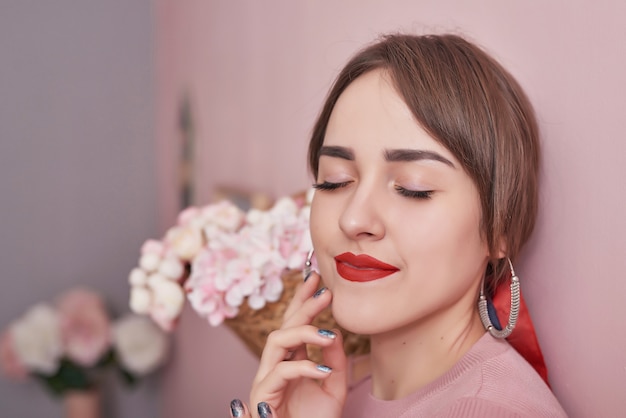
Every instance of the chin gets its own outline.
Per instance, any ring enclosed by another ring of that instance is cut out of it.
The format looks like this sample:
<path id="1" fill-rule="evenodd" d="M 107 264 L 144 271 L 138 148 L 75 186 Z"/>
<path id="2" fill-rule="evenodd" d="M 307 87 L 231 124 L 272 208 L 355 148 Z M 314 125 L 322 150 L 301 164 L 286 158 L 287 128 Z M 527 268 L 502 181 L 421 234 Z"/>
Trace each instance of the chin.
<path id="1" fill-rule="evenodd" d="M 381 316 L 379 312 L 374 312 L 370 309 L 364 308 L 363 304 L 356 304 L 348 301 L 336 303 L 333 300 L 332 311 L 333 317 L 339 326 L 352 333 L 362 335 L 370 335 L 380 332 L 378 321 Z"/>

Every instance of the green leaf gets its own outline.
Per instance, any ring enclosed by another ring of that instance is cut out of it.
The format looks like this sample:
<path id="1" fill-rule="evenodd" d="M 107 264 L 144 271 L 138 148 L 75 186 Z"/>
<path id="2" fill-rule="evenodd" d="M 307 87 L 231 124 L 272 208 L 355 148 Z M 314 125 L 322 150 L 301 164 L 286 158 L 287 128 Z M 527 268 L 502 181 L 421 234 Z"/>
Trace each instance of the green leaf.
<path id="1" fill-rule="evenodd" d="M 90 389 L 92 385 L 85 370 L 79 366 L 64 358 L 63 358 L 57 371 L 54 375 L 46 375 L 38 373 L 34 375 L 44 383 L 52 394 L 56 396 L 61 396 L 66 390 L 85 390 Z"/>
<path id="2" fill-rule="evenodd" d="M 131 373 L 124 369 L 120 367 L 118 370 L 121 377 L 125 384 L 129 386 L 130 387 L 135 387 L 138 382 L 138 378 Z"/>

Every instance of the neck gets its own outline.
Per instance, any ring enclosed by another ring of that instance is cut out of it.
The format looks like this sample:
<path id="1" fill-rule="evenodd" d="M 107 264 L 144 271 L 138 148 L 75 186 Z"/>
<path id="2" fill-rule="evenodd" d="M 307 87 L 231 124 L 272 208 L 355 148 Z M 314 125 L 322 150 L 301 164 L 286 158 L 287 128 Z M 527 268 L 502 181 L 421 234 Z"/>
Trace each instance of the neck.
<path id="1" fill-rule="evenodd" d="M 440 313 L 435 316 L 387 333 L 371 336 L 371 356 L 372 388 L 374 397 L 386 400 L 399 399 L 410 394 L 432 382 L 453 367 L 460 359 L 485 332 L 474 303 L 464 309 L 455 306 L 448 312 Z"/>

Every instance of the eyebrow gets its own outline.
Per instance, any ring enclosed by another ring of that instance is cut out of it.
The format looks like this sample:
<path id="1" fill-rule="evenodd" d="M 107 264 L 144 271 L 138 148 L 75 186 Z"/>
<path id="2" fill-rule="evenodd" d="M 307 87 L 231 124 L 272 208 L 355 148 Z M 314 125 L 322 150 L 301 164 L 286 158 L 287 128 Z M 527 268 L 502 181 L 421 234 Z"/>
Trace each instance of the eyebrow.
<path id="1" fill-rule="evenodd" d="M 407 162 L 425 160 L 431 160 L 443 163 L 453 168 L 456 168 L 454 164 L 449 160 L 436 152 L 424 150 L 404 149 L 396 149 L 392 150 L 385 150 L 384 155 L 385 160 L 389 162 Z"/>
<path id="2" fill-rule="evenodd" d="M 394 149 L 392 150 L 385 150 L 384 157 L 387 162 L 408 162 L 424 160 L 431 160 L 443 163 L 453 168 L 457 167 L 449 160 L 436 152 L 423 150 L 405 149 Z M 322 156 L 328 156 L 342 159 L 354 162 L 355 158 L 354 152 L 348 148 L 340 146 L 322 146 L 319 155 Z"/>
<path id="3" fill-rule="evenodd" d="M 355 159 L 354 152 L 350 149 L 345 147 L 337 146 L 322 146 L 319 155 L 322 156 L 327 156 L 339 158 L 344 159 L 350 161 L 354 161 Z"/>

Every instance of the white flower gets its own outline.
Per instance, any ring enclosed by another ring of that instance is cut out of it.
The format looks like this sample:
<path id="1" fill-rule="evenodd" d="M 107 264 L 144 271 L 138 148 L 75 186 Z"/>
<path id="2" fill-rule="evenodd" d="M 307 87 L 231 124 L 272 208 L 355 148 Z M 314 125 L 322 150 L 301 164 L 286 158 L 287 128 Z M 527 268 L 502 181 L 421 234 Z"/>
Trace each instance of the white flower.
<path id="1" fill-rule="evenodd" d="M 174 282 L 163 278 L 150 282 L 150 286 L 152 290 L 152 313 L 156 315 L 160 318 L 169 319 L 176 319 L 180 314 L 184 305 L 185 295 L 181 286 Z"/>
<path id="2" fill-rule="evenodd" d="M 158 272 L 169 279 L 176 280 L 180 279 L 184 272 L 184 267 L 178 258 L 169 256 L 163 259 L 160 264 L 158 268 Z"/>
<path id="3" fill-rule="evenodd" d="M 150 312 L 152 301 L 152 292 L 148 288 L 141 286 L 132 286 L 130 293 L 130 299 L 129 304 L 132 311 L 139 314 L 147 314 Z"/>
<path id="4" fill-rule="evenodd" d="M 255 224 L 259 223 L 264 216 L 265 212 L 262 211 L 254 208 L 249 210 L 246 216 L 246 223 L 251 224 Z"/>
<path id="5" fill-rule="evenodd" d="M 135 268 L 130 272 L 129 277 L 129 284 L 132 286 L 142 286 L 146 284 L 147 282 L 147 275 L 145 271 L 143 269 L 139 268 Z"/>
<path id="6" fill-rule="evenodd" d="M 158 328 L 151 320 L 145 317 L 133 315 L 127 315 L 116 322 L 113 327 L 113 343 L 120 362 L 124 369 L 136 375 L 145 375 L 153 371 L 164 362 L 167 356 L 168 348 L 168 339 L 165 333 Z"/>
<path id="7" fill-rule="evenodd" d="M 265 298 L 258 293 L 254 293 L 248 297 L 248 304 L 252 310 L 259 310 L 263 308 L 265 306 L 266 302 Z"/>
<path id="8" fill-rule="evenodd" d="M 167 231 L 165 239 L 169 244 L 174 253 L 183 260 L 191 260 L 201 250 L 203 243 L 202 230 L 191 226 L 177 226 L 172 228 Z"/>
<path id="9" fill-rule="evenodd" d="M 153 253 L 146 253 L 141 256 L 139 260 L 139 266 L 147 272 L 151 272 L 155 271 L 158 267 L 161 259 L 160 255 Z"/>
<path id="10" fill-rule="evenodd" d="M 245 213 L 233 203 L 227 200 L 224 200 L 205 207 L 202 211 L 202 216 L 205 221 L 205 226 L 211 223 L 215 224 L 221 229 L 228 232 L 233 232 L 239 229 L 245 217 Z"/>
<path id="11" fill-rule="evenodd" d="M 24 316 L 14 323 L 11 328 L 16 353 L 21 363 L 31 370 L 47 375 L 52 375 L 57 371 L 60 359 L 63 353 L 62 342 L 57 314 L 53 308 L 44 304 L 38 304 L 27 311 Z"/>
<path id="12" fill-rule="evenodd" d="M 292 198 L 288 197 L 280 198 L 270 210 L 271 214 L 280 218 L 291 215 L 295 215 L 298 211 L 298 207 L 296 202 Z"/>

